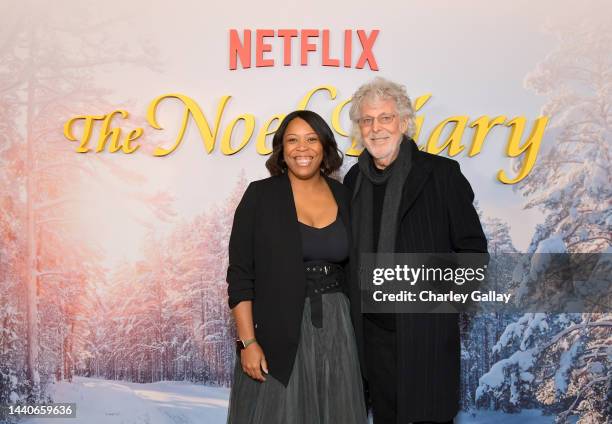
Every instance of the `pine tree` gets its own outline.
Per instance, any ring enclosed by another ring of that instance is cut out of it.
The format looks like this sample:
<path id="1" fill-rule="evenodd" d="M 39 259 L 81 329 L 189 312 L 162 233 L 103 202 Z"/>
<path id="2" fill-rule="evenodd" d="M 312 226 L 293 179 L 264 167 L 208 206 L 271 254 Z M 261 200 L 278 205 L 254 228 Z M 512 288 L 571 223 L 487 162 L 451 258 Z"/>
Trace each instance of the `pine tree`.
<path id="1" fill-rule="evenodd" d="M 541 273 L 551 253 L 574 252 L 610 252 L 612 215 L 608 202 L 611 197 L 610 156 L 610 100 L 612 87 L 609 76 L 612 71 L 611 57 L 608 53 L 612 38 L 609 28 L 582 22 L 569 28 L 557 28 L 552 30 L 560 45 L 526 77 L 525 83 L 528 88 L 548 98 L 542 113 L 551 116 L 551 132 L 555 142 L 547 148 L 532 173 L 517 186 L 527 199 L 526 208 L 539 207 L 545 214 L 545 221 L 537 227 L 528 251 L 536 254 L 518 270 L 519 294 L 525 299 L 538 295 L 538 288 L 532 285 L 538 279 L 529 277 L 529 272 Z M 609 364 L 609 346 L 612 341 L 612 314 L 541 314 L 527 313 L 506 328 L 494 350 L 503 357 L 481 378 L 477 394 L 478 399 L 495 398 L 504 410 L 514 411 L 535 405 L 544 406 L 546 411 L 556 413 L 558 422 L 565 422 L 572 415 L 579 415 L 581 422 L 606 422 L 612 418 L 610 409 L 607 405 L 612 374 Z"/>

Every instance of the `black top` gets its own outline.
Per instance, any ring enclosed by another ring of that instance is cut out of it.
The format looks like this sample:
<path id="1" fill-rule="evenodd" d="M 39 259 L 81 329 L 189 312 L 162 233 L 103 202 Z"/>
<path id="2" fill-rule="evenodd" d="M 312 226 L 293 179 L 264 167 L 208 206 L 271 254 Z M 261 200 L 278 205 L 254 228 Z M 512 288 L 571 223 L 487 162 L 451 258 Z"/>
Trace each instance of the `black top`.
<path id="1" fill-rule="evenodd" d="M 334 222 L 323 228 L 318 228 L 310 226 L 300 222 L 300 228 L 302 239 L 302 250 L 304 262 L 314 261 L 318 261 L 334 263 L 343 263 L 348 257 L 349 253 L 349 249 L 347 233 L 344 225 L 340 219 L 336 218 Z"/>

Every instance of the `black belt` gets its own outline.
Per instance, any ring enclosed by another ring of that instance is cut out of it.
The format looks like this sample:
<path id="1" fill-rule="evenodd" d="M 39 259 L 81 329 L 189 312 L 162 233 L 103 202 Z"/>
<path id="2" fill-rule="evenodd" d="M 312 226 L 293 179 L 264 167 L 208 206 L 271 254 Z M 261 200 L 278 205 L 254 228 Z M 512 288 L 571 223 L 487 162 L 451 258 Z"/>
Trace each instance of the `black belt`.
<path id="1" fill-rule="evenodd" d="M 307 284 L 306 296 L 310 298 L 311 314 L 311 321 L 314 327 L 322 328 L 323 324 L 323 313 L 322 294 L 338 292 L 342 292 L 342 283 L 344 280 L 344 271 L 342 267 L 336 264 L 324 263 L 306 264 L 305 269 Z"/>

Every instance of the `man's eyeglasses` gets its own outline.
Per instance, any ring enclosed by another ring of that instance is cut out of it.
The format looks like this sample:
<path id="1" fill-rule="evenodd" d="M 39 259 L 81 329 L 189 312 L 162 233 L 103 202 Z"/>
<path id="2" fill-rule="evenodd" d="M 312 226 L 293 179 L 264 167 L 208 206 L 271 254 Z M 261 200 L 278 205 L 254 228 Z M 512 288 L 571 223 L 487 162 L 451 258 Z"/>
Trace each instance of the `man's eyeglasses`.
<path id="1" fill-rule="evenodd" d="M 357 120 L 358 124 L 362 127 L 368 127 L 373 124 L 375 119 L 382 125 L 386 125 L 392 123 L 397 114 L 382 114 L 375 118 L 373 117 L 362 117 Z"/>

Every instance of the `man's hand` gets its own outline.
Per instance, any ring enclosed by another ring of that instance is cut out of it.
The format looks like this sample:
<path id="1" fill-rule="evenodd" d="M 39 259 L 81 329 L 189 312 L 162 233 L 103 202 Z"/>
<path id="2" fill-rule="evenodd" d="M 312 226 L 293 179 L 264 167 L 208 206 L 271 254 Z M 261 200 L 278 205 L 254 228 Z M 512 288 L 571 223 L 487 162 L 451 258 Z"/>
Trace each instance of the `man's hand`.
<path id="1" fill-rule="evenodd" d="M 254 342 L 244 349 L 240 351 L 242 368 L 244 372 L 252 378 L 262 382 L 266 380 L 263 373 L 268 374 L 268 366 L 263 351 L 258 343 Z"/>

